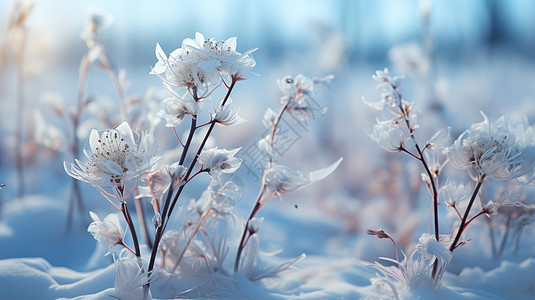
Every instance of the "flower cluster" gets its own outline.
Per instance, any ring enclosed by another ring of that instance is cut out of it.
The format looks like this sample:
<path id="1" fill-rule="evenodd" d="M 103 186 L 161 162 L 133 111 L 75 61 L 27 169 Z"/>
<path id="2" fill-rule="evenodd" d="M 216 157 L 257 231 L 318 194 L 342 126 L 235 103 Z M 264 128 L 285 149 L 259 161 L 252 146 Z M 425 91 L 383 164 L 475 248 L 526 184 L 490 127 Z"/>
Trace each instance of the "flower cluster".
<path id="1" fill-rule="evenodd" d="M 472 178 L 478 178 L 483 175 L 496 180 L 509 180 L 516 179 L 522 182 L 533 182 L 535 179 L 535 128 L 523 125 L 519 125 L 513 128 L 503 116 L 491 124 L 486 115 L 482 113 L 484 119 L 482 122 L 474 124 L 459 136 L 452 146 L 447 148 L 446 151 L 449 160 L 454 167 L 461 169 L 468 169 Z"/>
<path id="2" fill-rule="evenodd" d="M 128 123 L 124 122 L 113 129 L 107 130 L 100 133 L 96 130 L 92 130 L 88 142 L 88 149 L 84 149 L 84 153 L 88 161 L 84 163 L 75 158 L 76 164 L 64 162 L 65 171 L 72 177 L 96 186 L 120 186 L 125 184 L 128 180 L 132 179 L 153 168 L 158 159 L 155 155 L 157 147 L 157 143 L 151 135 L 143 135 L 140 139 L 136 139 L 136 135 L 131 129 Z"/>
<path id="3" fill-rule="evenodd" d="M 223 76 L 229 76 L 235 78 L 240 78 L 254 67 L 256 63 L 251 54 L 255 49 L 246 52 L 242 54 L 236 51 L 236 37 L 230 38 L 224 41 L 217 41 L 213 39 L 205 39 L 201 33 L 196 33 L 195 39 L 188 38 L 183 41 L 181 47 L 173 51 L 168 57 L 158 43 L 156 46 L 156 56 L 158 60 L 151 73 L 159 76 L 167 84 L 171 86 L 187 87 L 190 91 L 194 87 L 198 90 L 204 92 L 204 95 L 208 95 L 210 87 L 219 85 Z"/>

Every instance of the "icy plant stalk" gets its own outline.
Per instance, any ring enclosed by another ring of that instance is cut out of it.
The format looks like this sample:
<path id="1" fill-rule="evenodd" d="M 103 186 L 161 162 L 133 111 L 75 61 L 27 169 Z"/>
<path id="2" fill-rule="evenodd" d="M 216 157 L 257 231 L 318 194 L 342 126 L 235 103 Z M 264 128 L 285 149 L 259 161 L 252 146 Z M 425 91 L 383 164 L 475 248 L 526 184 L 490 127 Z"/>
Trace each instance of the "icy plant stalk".
<path id="1" fill-rule="evenodd" d="M 469 201 L 454 239 L 450 247 L 450 252 L 462 245 L 459 241 L 462 234 L 468 225 L 476 218 L 483 214 L 492 215 L 502 206 L 511 204 L 504 201 L 490 203 L 469 219 L 471 208 L 482 185 L 487 179 L 491 179 L 510 182 L 515 181 L 526 184 L 535 181 L 535 141 L 534 128 L 524 123 L 513 128 L 503 116 L 493 123 L 489 122 L 487 116 L 482 113 L 484 120 L 473 125 L 459 136 L 452 146 L 448 147 L 445 151 L 451 164 L 456 168 L 467 169 L 470 177 L 477 183 Z"/>
<path id="2" fill-rule="evenodd" d="M 188 137 L 183 147 L 178 165 L 183 166 L 197 129 L 203 126 L 209 126 L 188 168 L 183 167 L 186 171 L 181 176 L 179 185 L 170 184 L 161 213 L 161 219 L 156 225 L 156 235 L 148 268 L 149 272 L 153 269 L 160 242 L 170 217 L 185 186 L 192 178 L 201 173 L 208 172 L 213 176 L 217 174 L 222 166 L 235 170 L 237 166 L 224 158 L 231 158 L 219 150 L 212 150 L 212 155 L 205 153 L 202 159 L 204 147 L 216 124 L 226 126 L 241 123 L 242 119 L 237 115 L 237 109 L 230 107 L 230 96 L 237 82 L 245 79 L 242 77 L 254 67 L 255 62 L 251 55 L 255 49 L 242 53 L 236 52 L 236 38 L 231 38 L 224 41 L 204 38 L 203 34 L 197 33 L 194 39 L 185 39 L 182 43 L 182 47 L 174 50 L 168 57 L 158 43 L 155 51 L 158 61 L 150 73 L 162 79 L 164 87 L 171 97 L 162 101 L 163 110 L 160 114 L 167 122 L 166 127 L 175 127 L 181 124 L 186 115 L 191 115 L 191 123 Z M 197 126 L 197 116 L 202 110 L 203 103 L 222 82 L 228 90 L 218 105 L 215 116 L 211 117 L 209 122 Z M 192 175 L 194 169 L 199 159 L 202 165 L 201 169 Z M 178 175 L 172 173 L 171 182 L 175 182 Z"/>
<path id="3" fill-rule="evenodd" d="M 154 167 L 158 159 L 155 155 L 157 144 L 152 135 L 143 135 L 140 139 L 131 129 L 129 125 L 125 122 L 112 129 L 101 132 L 92 130 L 84 153 L 86 157 L 86 163 L 75 158 L 75 163 L 63 163 L 67 174 L 74 178 L 91 184 L 101 192 L 113 206 L 120 210 L 131 232 L 137 257 L 141 255 L 136 232 L 126 201 L 135 187 L 128 188 L 127 183 L 134 180 L 137 185 L 137 180 L 140 175 Z M 111 187 L 114 194 L 107 193 L 103 187 Z M 119 202 L 119 206 L 113 202 Z"/>
<path id="4" fill-rule="evenodd" d="M 385 150 L 391 152 L 404 152 L 421 162 L 425 172 L 422 177 L 433 199 L 433 206 L 434 228 L 435 236 L 438 242 L 439 234 L 438 205 L 438 179 L 442 166 L 437 158 L 435 165 L 431 165 L 427 162 L 429 157 L 436 157 L 441 153 L 436 153 L 436 148 L 441 149 L 442 145 L 449 137 L 449 129 L 444 129 L 438 132 L 422 147 L 418 144 L 414 135 L 414 131 L 419 127 L 417 123 L 417 116 L 413 111 L 412 104 L 402 98 L 402 96 L 398 89 L 402 77 L 398 76 L 392 76 L 386 68 L 382 71 L 378 70 L 372 78 L 379 83 L 378 87 L 382 87 L 383 91 L 380 102 L 364 102 L 374 109 L 381 111 L 387 109 L 391 114 L 393 118 L 383 121 L 377 121 L 369 137 L 378 144 Z M 426 150 L 433 153 L 424 153 Z M 409 147 L 413 146 L 414 150 Z"/>
<path id="5" fill-rule="evenodd" d="M 273 162 L 273 157 L 276 152 L 276 143 L 278 136 L 279 124 L 285 111 L 293 114 L 297 119 L 301 121 L 314 116 L 318 109 L 311 106 L 309 102 L 313 94 L 315 84 L 328 82 L 333 76 L 329 76 L 324 78 L 312 80 L 302 75 L 299 75 L 294 79 L 288 76 L 279 81 L 279 86 L 284 95 L 281 100 L 282 106 L 278 114 L 276 114 L 269 108 L 264 117 L 264 124 L 268 127 L 269 131 L 268 135 L 259 142 L 259 147 L 268 154 L 268 160 L 262 176 L 262 185 L 254 206 L 246 222 L 237 251 L 234 267 L 234 271 L 237 272 L 240 266 L 240 259 L 243 251 L 248 241 L 259 229 L 252 225 L 255 215 L 259 210 L 268 200 L 281 194 L 294 192 L 308 185 L 322 180 L 335 170 L 342 160 L 341 158 L 329 167 L 311 172 L 307 177 L 286 166 L 277 164 Z M 325 113 L 326 109 L 320 109 L 321 113 Z"/>

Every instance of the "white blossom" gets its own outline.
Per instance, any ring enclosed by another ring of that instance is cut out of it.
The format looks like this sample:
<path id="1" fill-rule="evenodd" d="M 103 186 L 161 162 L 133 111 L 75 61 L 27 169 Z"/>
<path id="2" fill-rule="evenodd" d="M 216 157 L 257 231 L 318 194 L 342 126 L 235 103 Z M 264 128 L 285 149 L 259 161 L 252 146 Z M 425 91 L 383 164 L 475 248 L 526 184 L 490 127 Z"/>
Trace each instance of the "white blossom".
<path id="1" fill-rule="evenodd" d="M 218 125 L 225 126 L 238 125 L 247 121 L 238 115 L 239 107 L 235 107 L 231 106 L 232 99 L 228 98 L 226 103 L 222 106 L 224 99 L 223 97 L 218 104 L 218 108 L 215 114 L 214 120 Z"/>
<path id="2" fill-rule="evenodd" d="M 222 74 L 239 78 L 252 69 L 256 63 L 251 54 L 255 49 L 246 52 L 242 54 L 236 51 L 236 38 L 231 38 L 224 41 L 216 41 L 213 39 L 205 39 L 201 33 L 196 33 L 195 39 L 186 38 L 183 42 L 181 47 L 173 51 L 168 57 L 158 43 L 155 51 L 158 61 L 150 73 L 160 76 L 167 83 L 173 86 L 184 86 L 190 88 L 194 86 L 207 94 L 210 86 L 218 85 L 221 81 Z"/>
<path id="3" fill-rule="evenodd" d="M 205 169 L 209 169 L 210 174 L 215 177 L 219 179 L 220 173 L 228 173 L 226 174 L 234 173 L 240 166 L 242 162 L 242 159 L 233 156 L 242 148 L 232 149 L 234 150 L 219 149 L 216 147 L 207 150 L 203 150 L 200 155 L 198 161 Z"/>
<path id="4" fill-rule="evenodd" d="M 158 116 L 166 120 L 166 127 L 175 127 L 181 124 L 187 114 L 191 115 L 195 115 L 199 114 L 202 110 L 204 102 L 197 102 L 187 97 L 182 98 L 167 98 L 161 101 L 161 105 L 163 109 L 159 113 L 158 111 Z"/>
<path id="5" fill-rule="evenodd" d="M 214 38 L 205 39 L 203 35 L 197 32 L 196 35 L 195 40 L 189 40 L 188 47 L 192 50 L 212 58 L 219 62 L 219 66 L 217 66 L 217 70 L 229 76 L 234 76 L 238 78 L 251 70 L 256 64 L 255 60 L 252 58 L 251 53 L 257 50 L 255 49 L 250 50 L 242 54 L 236 51 L 237 39 L 235 36 L 224 41 L 220 40 L 216 41 Z"/>
<path id="6" fill-rule="evenodd" d="M 110 214 L 106 216 L 104 220 L 101 221 L 99 217 L 94 212 L 90 211 L 89 213 L 93 221 L 88 228 L 88 232 L 90 232 L 96 240 L 100 243 L 108 250 L 109 255 L 109 250 L 118 244 L 122 244 L 123 242 L 124 232 L 122 228 L 117 214 Z"/>
<path id="7" fill-rule="evenodd" d="M 331 75 L 321 78 L 310 79 L 300 74 L 294 78 L 287 76 L 278 81 L 279 87 L 283 94 L 281 102 L 287 106 L 287 110 L 296 118 L 299 120 L 304 120 L 307 118 L 313 117 L 317 114 L 322 115 L 326 113 L 327 109 L 320 106 L 313 98 L 317 84 L 324 84 L 329 83 L 333 76 Z"/>
<path id="8" fill-rule="evenodd" d="M 534 178 L 535 156 L 535 140 L 531 135 L 531 128 L 526 129 L 522 124 L 512 128 L 503 116 L 491 124 L 486 115 L 482 113 L 484 119 L 482 122 L 473 124 L 471 128 L 462 133 L 453 144 L 445 150 L 450 161 L 453 166 L 460 169 L 469 169 L 469 171 L 475 170 L 477 174 L 470 173 L 474 179 L 478 175 L 485 175 L 491 178 L 499 180 L 508 180 L 515 179 L 525 182 L 532 182 Z"/>
<path id="9" fill-rule="evenodd" d="M 389 276 L 404 284 L 410 288 L 430 287 L 436 289 L 439 287 L 442 276 L 451 260 L 452 255 L 448 248 L 449 240 L 445 237 L 440 237 L 440 242 L 435 240 L 435 236 L 425 233 L 419 239 L 419 243 L 413 247 L 408 256 L 403 253 L 403 261 L 398 261 L 390 258 L 380 257 L 380 259 L 395 264 L 391 266 L 385 266 L 377 262 L 373 265 L 385 276 Z M 433 271 L 435 262 L 437 266 L 435 271 Z"/>
<path id="10" fill-rule="evenodd" d="M 88 162 L 82 162 L 75 158 L 75 164 L 64 162 L 64 167 L 68 175 L 79 180 L 84 181 L 97 186 L 118 185 L 122 185 L 129 180 L 138 176 L 154 167 L 158 159 L 155 155 L 157 147 L 157 143 L 151 135 L 144 135 L 136 141 L 136 135 L 131 129 L 128 123 L 124 122 L 113 129 L 107 130 L 100 133 L 96 130 L 92 130 L 84 153 Z"/>
<path id="11" fill-rule="evenodd" d="M 382 121 L 377 120 L 376 124 L 374 125 L 372 133 L 368 135 L 373 141 L 377 143 L 380 147 L 389 152 L 398 152 L 404 147 L 405 141 L 409 138 L 404 131 L 400 128 L 398 124 L 394 123 L 392 120 Z"/>
<path id="12" fill-rule="evenodd" d="M 147 272 L 147 262 L 137 257 L 126 256 L 118 259 L 115 263 L 116 267 L 115 286 L 115 292 L 120 299 L 145 300 L 150 300 L 152 297 L 149 289 L 143 286 L 149 282 L 149 276 Z"/>

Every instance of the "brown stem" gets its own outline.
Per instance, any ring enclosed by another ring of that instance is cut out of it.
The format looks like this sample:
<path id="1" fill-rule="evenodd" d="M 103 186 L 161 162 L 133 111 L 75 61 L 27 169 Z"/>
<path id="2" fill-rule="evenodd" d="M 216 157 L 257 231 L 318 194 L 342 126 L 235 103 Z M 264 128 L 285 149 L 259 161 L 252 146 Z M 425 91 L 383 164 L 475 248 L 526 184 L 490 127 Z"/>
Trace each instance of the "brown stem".
<path id="1" fill-rule="evenodd" d="M 465 228 L 466 223 L 471 208 L 479 190 L 485 179 L 485 175 L 481 175 L 477 182 L 476 186 L 469 202 L 462 220 L 455 238 L 449 249 L 452 253 L 455 248 L 456 248 L 460 238 Z"/>

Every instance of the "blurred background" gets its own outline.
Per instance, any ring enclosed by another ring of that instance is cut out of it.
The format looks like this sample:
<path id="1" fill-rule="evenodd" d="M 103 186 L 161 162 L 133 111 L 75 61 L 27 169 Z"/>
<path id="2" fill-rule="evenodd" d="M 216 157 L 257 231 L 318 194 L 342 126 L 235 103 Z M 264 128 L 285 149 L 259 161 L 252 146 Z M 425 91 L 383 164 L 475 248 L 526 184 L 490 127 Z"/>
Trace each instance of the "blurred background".
<path id="1" fill-rule="evenodd" d="M 382 227 L 393 231 L 404 246 L 414 240 L 413 231 L 426 231 L 429 195 L 419 184 L 420 166 L 396 154 L 385 153 L 367 137 L 377 115 L 361 102 L 364 96 L 369 101 L 379 99 L 380 93 L 371 77 L 375 71 L 387 67 L 394 73 L 407 75 L 401 89 L 405 98 L 416 103 L 422 128 L 418 136 L 423 142 L 439 129 L 450 125 L 455 135 L 481 119 L 479 112 L 483 111 L 493 120 L 508 114 L 514 120 L 535 122 L 535 2 L 530 0 L 498 1 L 498 0 L 405 1 L 338 0 L 338 1 L 294 0 L 294 1 L 69 1 L 69 0 L 35 0 L 33 8 L 25 18 L 26 42 L 23 53 L 18 47 L 17 35 L 9 34 L 15 1 L 0 1 L 2 56 L 0 62 L 0 183 L 7 185 L 0 193 L 0 215 L 5 211 L 5 206 L 18 197 L 16 163 L 21 156 L 25 166 L 24 195 L 46 195 L 67 206 L 71 192 L 71 180 L 63 170 L 63 160 L 74 160 L 55 128 L 61 128 L 61 120 L 48 121 L 50 102 L 73 106 L 77 103 L 80 61 L 86 52 L 86 43 L 79 37 L 88 22 L 88 8 L 101 7 L 113 20 L 97 32 L 115 73 L 123 69 L 130 84 L 124 95 L 144 98 L 149 89 L 161 90 L 161 80 L 148 74 L 156 61 L 154 53 L 156 42 L 162 46 L 166 54 L 181 46 L 182 39 L 194 37 L 196 31 L 218 40 L 236 36 L 238 38 L 238 52 L 256 48 L 254 54 L 257 64 L 246 81 L 240 83 L 232 97 L 247 121 L 243 126 L 215 130 L 215 144 L 222 147 L 243 147 L 244 151 L 262 137 L 265 129 L 260 121 L 268 106 L 278 111 L 280 95 L 276 79 L 301 74 L 312 77 L 333 74 L 335 79 L 317 97 L 318 102 L 330 109 L 324 117 L 311 120 L 305 127 L 288 122 L 294 128 L 294 143 L 284 155 L 283 162 L 305 172 L 326 166 L 344 156 L 341 167 L 329 178 L 294 195 L 284 195 L 284 202 L 274 201 L 266 206 L 265 244 L 269 251 L 291 241 L 294 244 L 285 255 L 304 253 L 345 252 L 365 258 L 378 256 L 375 252 L 347 237 L 359 236 L 363 229 Z M 114 85 L 103 71 L 90 66 L 85 94 L 103 106 L 91 108 L 92 116 L 98 116 L 101 111 L 117 109 L 117 94 Z M 245 189 L 239 208 L 245 216 L 251 208 L 259 186 L 258 177 L 262 172 L 243 154 L 244 166 L 237 175 Z M 88 184 L 81 184 L 85 210 L 112 210 Z M 78 133 L 78 148 L 81 149 L 91 128 L 105 129 L 109 124 L 86 122 L 90 115 L 83 115 Z M 164 150 L 177 146 L 174 133 L 160 124 L 157 134 Z M 209 179 L 199 180 L 188 196 L 196 198 Z M 17 105 L 23 99 L 23 123 L 16 122 Z M 87 213 L 73 225 L 84 229 L 88 221 Z M 57 127 L 45 127 L 34 111 L 40 111 L 47 122 Z M 4 249 L 1 258 L 22 255 Z M 17 132 L 22 131 L 22 145 L 17 144 Z M 323 237 L 319 240 L 310 237 L 312 232 Z M 23 61 L 22 68 L 17 67 L 17 60 Z"/>

